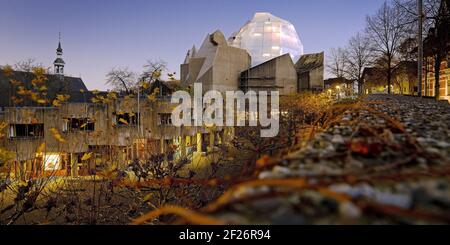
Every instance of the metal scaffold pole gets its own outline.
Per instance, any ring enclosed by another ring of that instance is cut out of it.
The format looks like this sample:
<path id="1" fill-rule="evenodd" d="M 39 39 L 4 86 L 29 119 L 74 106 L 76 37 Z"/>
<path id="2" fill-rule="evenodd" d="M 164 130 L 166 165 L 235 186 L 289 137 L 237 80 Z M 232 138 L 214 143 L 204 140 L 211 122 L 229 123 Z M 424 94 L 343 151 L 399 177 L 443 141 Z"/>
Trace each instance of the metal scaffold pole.
<path id="1" fill-rule="evenodd" d="M 418 10 L 418 61 L 418 96 L 421 97 L 422 95 L 422 89 L 423 69 L 423 0 L 417 0 Z"/>
<path id="2" fill-rule="evenodd" d="M 136 154 L 138 160 L 139 158 L 139 146 L 141 138 L 139 137 L 141 136 L 140 129 L 141 125 L 140 118 L 141 117 L 140 112 L 140 84 L 138 84 L 137 91 L 137 113 L 136 117 L 137 121 L 137 137 L 138 139 L 136 143 Z"/>

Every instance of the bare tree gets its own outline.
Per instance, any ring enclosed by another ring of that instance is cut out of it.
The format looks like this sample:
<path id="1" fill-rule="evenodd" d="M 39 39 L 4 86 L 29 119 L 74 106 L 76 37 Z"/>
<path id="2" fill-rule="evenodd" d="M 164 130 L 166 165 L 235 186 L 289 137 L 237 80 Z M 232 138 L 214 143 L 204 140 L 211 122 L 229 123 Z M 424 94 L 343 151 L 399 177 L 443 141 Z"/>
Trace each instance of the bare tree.
<path id="1" fill-rule="evenodd" d="M 448 44 L 450 40 L 449 28 L 450 24 L 450 0 L 423 0 L 423 12 L 422 14 L 424 22 L 423 34 L 428 36 L 426 40 L 426 52 L 428 56 L 433 56 L 434 60 L 434 73 L 435 81 L 439 81 L 440 73 L 440 68 L 442 60 L 446 57 L 449 50 Z M 419 19 L 419 14 L 417 11 L 417 0 L 395 0 L 394 2 L 404 13 L 406 17 L 405 23 L 414 23 L 413 28 L 418 25 L 416 24 Z M 435 93 L 436 99 L 439 99 L 440 82 L 435 82 Z"/>
<path id="2" fill-rule="evenodd" d="M 106 84 L 111 85 L 115 91 L 125 91 L 128 95 L 133 89 L 133 88 L 136 84 L 136 78 L 135 73 L 131 71 L 127 68 L 114 68 L 106 75 L 107 79 Z"/>
<path id="3" fill-rule="evenodd" d="M 346 54 L 344 49 L 342 48 L 331 48 L 330 53 L 329 60 L 327 66 L 331 74 L 339 78 L 342 78 L 346 76 L 345 72 L 347 64 L 346 63 Z"/>
<path id="4" fill-rule="evenodd" d="M 388 93 L 391 94 L 392 74 L 395 65 L 396 57 L 398 54 L 399 48 L 403 41 L 407 32 L 407 26 L 405 23 L 405 14 L 396 6 L 390 6 L 386 1 L 374 16 L 367 16 L 367 24 L 366 31 L 372 43 L 372 51 L 380 56 L 380 60 L 385 70 L 387 79 Z"/>
<path id="5" fill-rule="evenodd" d="M 417 23 L 419 15 L 417 11 L 418 10 L 417 5 L 417 0 L 394 0 L 394 5 L 402 11 L 405 17 L 404 24 L 409 26 L 410 29 L 415 32 L 417 29 Z M 439 10 L 442 0 L 423 0 L 423 12 L 422 14 L 424 23 L 423 34 L 427 35 L 430 28 L 434 26 L 437 18 L 439 18 Z"/>
<path id="6" fill-rule="evenodd" d="M 371 45 L 368 37 L 364 36 L 362 33 L 358 32 L 357 34 L 350 39 L 346 48 L 345 62 L 349 65 L 346 66 L 345 72 L 351 80 L 356 80 L 358 83 L 358 90 L 359 94 L 362 94 L 363 88 L 362 90 L 363 82 L 363 76 L 362 78 L 364 68 L 368 66 L 372 63 L 373 59 L 371 52 Z"/>
<path id="7" fill-rule="evenodd" d="M 33 58 L 29 58 L 23 61 L 20 61 L 14 64 L 13 68 L 17 71 L 32 72 L 34 68 L 42 68 L 46 70 L 47 73 L 49 69 L 50 68 L 44 68 L 44 65 L 41 63 L 35 62 L 37 61 Z"/>
<path id="8" fill-rule="evenodd" d="M 399 48 L 399 59 L 402 61 L 417 61 L 417 50 L 416 50 L 418 42 L 417 43 L 417 38 L 415 38 L 409 37 L 411 38 L 406 38 L 402 43 Z"/>
<path id="9" fill-rule="evenodd" d="M 161 77 L 162 73 L 167 71 L 167 62 L 166 62 L 162 60 L 155 60 L 149 59 L 151 60 L 147 60 L 147 62 L 144 66 L 144 70 L 141 76 L 142 81 L 144 81 L 148 83 L 152 83 L 153 82 Z"/>

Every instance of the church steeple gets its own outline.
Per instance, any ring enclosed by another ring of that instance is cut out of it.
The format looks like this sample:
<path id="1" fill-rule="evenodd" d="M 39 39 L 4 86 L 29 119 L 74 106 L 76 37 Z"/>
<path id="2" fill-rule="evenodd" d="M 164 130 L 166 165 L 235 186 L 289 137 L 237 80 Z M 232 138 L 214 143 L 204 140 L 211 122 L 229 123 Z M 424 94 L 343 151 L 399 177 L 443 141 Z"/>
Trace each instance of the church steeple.
<path id="1" fill-rule="evenodd" d="M 64 67 L 65 63 L 63 59 L 62 58 L 63 51 L 61 45 L 61 35 L 59 32 L 59 40 L 58 47 L 56 51 L 57 57 L 53 64 L 54 64 L 54 70 L 55 74 L 60 75 L 64 75 Z"/>

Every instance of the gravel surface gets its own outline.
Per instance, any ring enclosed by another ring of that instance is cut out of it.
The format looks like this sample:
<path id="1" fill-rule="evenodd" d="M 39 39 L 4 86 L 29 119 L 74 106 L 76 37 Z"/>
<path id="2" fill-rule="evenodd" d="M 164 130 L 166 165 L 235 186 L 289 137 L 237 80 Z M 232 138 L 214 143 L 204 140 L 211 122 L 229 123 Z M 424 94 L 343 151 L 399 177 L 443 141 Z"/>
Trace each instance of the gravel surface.
<path id="1" fill-rule="evenodd" d="M 434 100 L 403 96 L 385 95 L 371 95 L 362 102 L 338 107 L 334 120 L 330 120 L 324 126 L 324 130 L 317 133 L 300 149 L 278 160 L 275 167 L 268 168 L 259 173 L 260 186 L 240 186 L 223 206 L 213 213 L 214 217 L 222 219 L 229 223 L 266 224 L 433 224 L 450 224 L 450 105 L 446 102 L 438 102 Z M 275 180 L 285 180 L 279 183 Z"/>

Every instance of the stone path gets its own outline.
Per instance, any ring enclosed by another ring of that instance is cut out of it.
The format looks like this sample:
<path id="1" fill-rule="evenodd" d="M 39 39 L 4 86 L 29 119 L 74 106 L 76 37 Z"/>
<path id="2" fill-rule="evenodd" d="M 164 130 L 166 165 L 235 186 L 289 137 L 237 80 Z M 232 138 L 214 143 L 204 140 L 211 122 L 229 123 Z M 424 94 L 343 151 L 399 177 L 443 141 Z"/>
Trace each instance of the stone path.
<path id="1" fill-rule="evenodd" d="M 450 223 L 450 105 L 445 102 L 437 102 L 433 100 L 402 96 L 372 95 L 363 102 L 353 105 L 337 106 L 324 125 L 324 130 L 315 134 L 302 149 L 275 161 L 277 166 L 266 168 L 259 173 L 259 179 L 250 185 L 236 187 L 229 196 L 210 206 L 211 213 L 216 217 L 229 223 L 270 224 L 431 224 Z"/>

